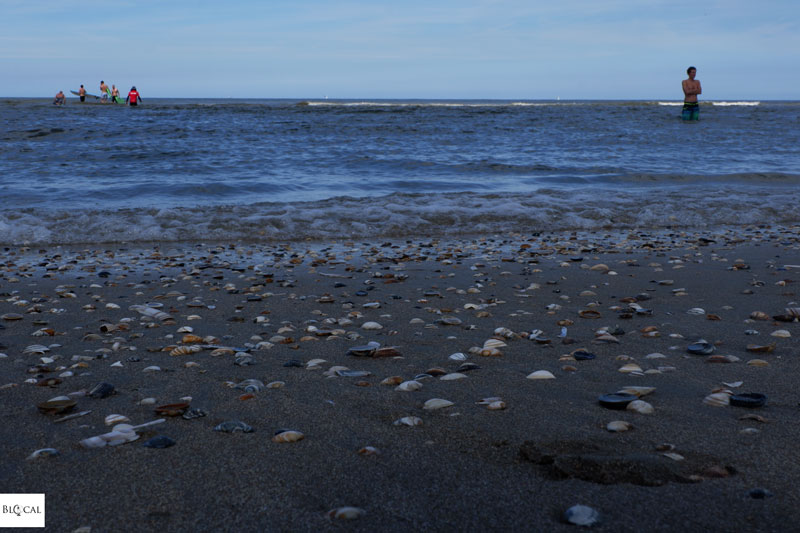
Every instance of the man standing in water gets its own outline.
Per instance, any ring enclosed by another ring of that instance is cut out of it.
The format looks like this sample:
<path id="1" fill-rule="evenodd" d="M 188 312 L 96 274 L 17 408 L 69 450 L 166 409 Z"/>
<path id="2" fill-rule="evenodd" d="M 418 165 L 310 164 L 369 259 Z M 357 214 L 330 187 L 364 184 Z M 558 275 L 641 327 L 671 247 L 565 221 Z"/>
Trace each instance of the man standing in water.
<path id="1" fill-rule="evenodd" d="M 81 83 L 80 87 L 79 92 L 78 90 L 80 100 L 81 102 L 85 102 L 86 94 L 86 92 L 84 87 Z"/>
<path id="2" fill-rule="evenodd" d="M 695 66 L 690 66 L 687 70 L 688 78 L 682 81 L 682 87 L 685 95 L 682 113 L 682 119 L 687 121 L 691 120 L 695 121 L 699 120 L 699 105 L 697 95 L 702 94 L 701 83 L 697 80 L 695 80 L 696 70 Z"/>
<path id="3" fill-rule="evenodd" d="M 108 101 L 108 87 L 103 80 L 101 80 L 100 85 L 101 99 L 104 103 Z"/>
<path id="4" fill-rule="evenodd" d="M 131 106 L 137 106 L 142 99 L 134 85 L 129 92 L 126 98 L 126 102 Z"/>

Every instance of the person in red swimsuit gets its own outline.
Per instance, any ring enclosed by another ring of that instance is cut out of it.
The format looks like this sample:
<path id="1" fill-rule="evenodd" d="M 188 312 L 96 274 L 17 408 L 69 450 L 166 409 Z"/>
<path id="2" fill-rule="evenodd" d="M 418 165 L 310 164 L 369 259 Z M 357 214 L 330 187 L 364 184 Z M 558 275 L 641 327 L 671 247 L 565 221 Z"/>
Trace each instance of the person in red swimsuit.
<path id="1" fill-rule="evenodd" d="M 131 106 L 137 106 L 142 99 L 134 85 L 129 92 L 126 98 L 126 102 Z"/>

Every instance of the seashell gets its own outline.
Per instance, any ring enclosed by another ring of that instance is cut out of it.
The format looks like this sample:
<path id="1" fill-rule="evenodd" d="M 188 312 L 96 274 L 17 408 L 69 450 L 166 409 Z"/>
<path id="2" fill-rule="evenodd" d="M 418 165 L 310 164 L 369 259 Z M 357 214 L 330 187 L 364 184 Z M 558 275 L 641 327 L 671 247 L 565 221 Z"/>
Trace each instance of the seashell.
<path id="1" fill-rule="evenodd" d="M 422 388 L 422 383 L 415 380 L 408 380 L 410 381 L 405 381 L 399 384 L 395 389 L 397 391 L 409 392 L 418 390 Z"/>
<path id="2" fill-rule="evenodd" d="M 332 510 L 327 513 L 327 517 L 330 519 L 336 519 L 349 520 L 358 518 L 366 514 L 366 511 L 360 508 L 349 506 L 341 507 Z"/>
<path id="3" fill-rule="evenodd" d="M 638 365 L 635 363 L 629 363 L 624 365 L 618 369 L 618 372 L 623 373 L 629 373 L 642 372 L 642 368 Z"/>
<path id="4" fill-rule="evenodd" d="M 751 352 L 758 353 L 769 353 L 774 351 L 776 347 L 776 343 L 772 343 L 768 345 L 764 345 L 748 344 L 746 350 Z"/>
<path id="5" fill-rule="evenodd" d="M 424 404 L 423 409 L 428 410 L 436 410 L 452 406 L 454 403 L 450 401 L 444 399 L 436 398 L 427 400 Z"/>
<path id="6" fill-rule="evenodd" d="M 687 352 L 696 355 L 711 355 L 715 351 L 715 347 L 711 344 L 706 341 L 701 339 L 687 347 Z"/>
<path id="7" fill-rule="evenodd" d="M 437 321 L 437 322 L 444 325 L 460 325 L 463 323 L 462 322 L 459 318 L 451 316 L 445 316 L 441 318 Z"/>
<path id="8" fill-rule="evenodd" d="M 726 406 L 730 405 L 730 394 L 723 392 L 717 392 L 709 395 L 704 398 L 703 403 L 707 405 L 719 407 Z"/>
<path id="9" fill-rule="evenodd" d="M 761 320 L 763 321 L 770 320 L 770 315 L 764 312 L 760 311 L 755 311 L 750 314 L 750 318 L 754 320 Z"/>
<path id="10" fill-rule="evenodd" d="M 288 443 L 300 441 L 304 438 L 304 434 L 301 432 L 293 430 L 284 430 L 274 435 L 271 440 L 277 443 Z"/>
<path id="11" fill-rule="evenodd" d="M 590 270 L 593 271 L 607 272 L 611 269 L 605 264 L 601 263 L 590 267 Z"/>
<path id="12" fill-rule="evenodd" d="M 673 452 L 666 452 L 661 454 L 664 456 L 675 461 L 681 461 L 685 459 L 685 457 L 677 453 Z"/>
<path id="13" fill-rule="evenodd" d="M 211 356 L 216 357 L 229 355 L 233 355 L 235 352 L 235 350 L 231 348 L 223 347 L 221 348 L 217 348 L 211 351 L 210 354 Z"/>
<path id="14" fill-rule="evenodd" d="M 667 356 L 663 354 L 659 353 L 652 353 L 645 356 L 645 359 L 657 359 L 666 358 Z"/>
<path id="15" fill-rule="evenodd" d="M 616 392 L 627 394 L 632 394 L 640 398 L 649 394 L 650 394 L 656 390 L 655 387 L 635 386 L 628 386 Z"/>
<path id="16" fill-rule="evenodd" d="M 392 376 L 386 378 L 379 383 L 382 385 L 386 385 L 395 386 L 400 384 L 404 381 L 402 377 L 398 376 Z"/>
<path id="17" fill-rule="evenodd" d="M 195 345 L 193 346 L 179 346 L 171 350 L 169 353 L 170 356 L 179 356 L 191 354 L 201 351 L 201 347 Z"/>
<path id="18" fill-rule="evenodd" d="M 177 331 L 177 333 L 193 333 L 194 329 L 190 326 L 182 326 L 184 327 L 180 327 Z"/>
<path id="19" fill-rule="evenodd" d="M 192 408 L 187 410 L 181 415 L 183 419 L 189 420 L 207 416 L 208 413 L 202 409 L 198 408 Z"/>
<path id="20" fill-rule="evenodd" d="M 27 460 L 33 460 L 42 457 L 49 457 L 59 455 L 60 452 L 54 448 L 44 448 L 35 451 L 27 457 Z"/>
<path id="21" fill-rule="evenodd" d="M 89 392 L 89 396 L 93 398 L 105 398 L 115 393 L 114 387 L 111 383 L 102 382 L 95 385 Z"/>
<path id="22" fill-rule="evenodd" d="M 507 407 L 505 402 L 501 400 L 497 400 L 492 402 L 491 402 L 487 405 L 487 409 L 490 410 L 503 410 Z"/>
<path id="23" fill-rule="evenodd" d="M 447 371 L 442 368 L 438 367 L 433 367 L 425 371 L 425 373 L 431 376 L 437 377 L 440 376 L 447 374 Z"/>
<path id="24" fill-rule="evenodd" d="M 104 421 L 106 426 L 113 426 L 121 423 L 130 422 L 129 418 L 123 415 L 117 414 L 113 414 L 106 416 Z"/>
<path id="25" fill-rule="evenodd" d="M 555 379 L 555 376 L 550 372 L 546 370 L 539 370 L 533 372 L 525 377 L 528 379 L 535 380 L 540 380 Z"/>
<path id="26" fill-rule="evenodd" d="M 282 388 L 287 384 L 283 381 L 273 381 L 269 383 L 266 386 L 267 389 L 275 389 Z"/>
<path id="27" fill-rule="evenodd" d="M 141 371 L 144 372 L 158 372 L 162 370 L 159 366 L 148 366 Z"/>
<path id="28" fill-rule="evenodd" d="M 485 348 L 479 351 L 479 355 L 485 357 L 499 357 L 503 355 L 501 351 L 499 349 L 495 348 Z"/>
<path id="29" fill-rule="evenodd" d="M 570 354 L 574 359 L 579 361 L 588 360 L 592 360 L 596 358 L 596 355 L 584 349 L 577 349 L 570 353 Z"/>
<path id="30" fill-rule="evenodd" d="M 770 336 L 782 338 L 787 338 L 791 337 L 791 333 L 787 330 L 777 330 L 770 334 L 772 335 Z"/>
<path id="31" fill-rule="evenodd" d="M 255 379 L 247 379 L 235 385 L 235 388 L 244 390 L 246 392 L 257 392 L 262 390 L 266 387 L 262 381 Z"/>
<path id="32" fill-rule="evenodd" d="M 190 404 L 187 402 L 183 402 L 179 403 L 169 404 L 158 406 L 153 410 L 158 414 L 164 416 L 168 416 L 172 417 L 182 415 L 188 408 Z"/>
<path id="33" fill-rule="evenodd" d="M 349 349 L 347 353 L 348 355 L 359 356 L 372 356 L 376 350 L 380 347 L 380 343 L 372 341 L 366 345 L 362 346 L 357 346 Z"/>
<path id="34" fill-rule="evenodd" d="M 459 372 L 452 372 L 454 373 L 450 373 L 442 375 L 439 379 L 444 381 L 457 380 L 467 378 L 467 375 L 464 374 Z"/>
<path id="35" fill-rule="evenodd" d="M 307 369 L 311 369 L 311 367 L 319 367 L 322 363 L 326 363 L 327 361 L 323 359 L 316 358 L 307 362 L 306 365 Z"/>
<path id="36" fill-rule="evenodd" d="M 610 432 L 622 432 L 630 430 L 633 426 L 629 422 L 623 421 L 612 421 L 607 424 L 606 429 Z"/>
<path id="37" fill-rule="evenodd" d="M 357 454 L 364 456 L 376 456 L 380 454 L 380 451 L 376 448 L 372 446 L 365 446 L 358 450 Z"/>
<path id="38" fill-rule="evenodd" d="M 747 365 L 752 366 L 761 367 L 765 367 L 770 365 L 767 361 L 760 359 L 752 359 L 747 362 Z"/>
<path id="39" fill-rule="evenodd" d="M 239 366 L 251 366 L 256 364 L 253 356 L 244 352 L 238 352 L 235 357 L 234 361 L 234 365 Z"/>
<path id="40" fill-rule="evenodd" d="M 584 505 L 576 505 L 571 507 L 564 512 L 563 518 L 565 522 L 575 525 L 589 527 L 595 524 L 599 521 L 599 512 L 592 508 Z"/>
<path id="41" fill-rule="evenodd" d="M 44 414 L 53 414 L 51 415 L 66 413 L 73 409 L 77 403 L 76 401 L 67 397 L 59 397 L 37 404 L 37 407 L 40 412 Z"/>
<path id="42" fill-rule="evenodd" d="M 466 361 L 467 357 L 467 355 L 463 353 L 459 352 L 451 354 L 448 358 L 449 360 L 458 361 Z"/>
<path id="43" fill-rule="evenodd" d="M 594 342 L 597 343 L 603 342 L 610 343 L 620 343 L 618 338 L 608 333 L 604 333 L 595 337 Z"/>
<path id="44" fill-rule="evenodd" d="M 189 344 L 200 343 L 205 342 L 203 338 L 197 335 L 191 334 L 187 334 L 182 337 L 182 342 L 185 344 Z"/>
<path id="45" fill-rule="evenodd" d="M 585 309 L 587 310 L 583 310 L 579 311 L 579 315 L 581 318 L 590 319 L 596 319 L 601 318 L 601 315 L 599 311 L 592 309 Z"/>
<path id="46" fill-rule="evenodd" d="M 700 315 L 705 315 L 706 311 L 702 308 L 696 307 L 697 308 L 692 308 L 686 311 L 687 314 L 699 316 Z"/>
<path id="47" fill-rule="evenodd" d="M 384 329 L 382 325 L 376 322 L 372 321 L 369 321 L 362 324 L 361 328 L 365 330 L 377 330 Z"/>
<path id="48" fill-rule="evenodd" d="M 15 321 L 23 319 L 23 315 L 15 313 L 5 313 L 7 314 L 0 315 L 0 318 L 7 321 Z"/>
<path id="49" fill-rule="evenodd" d="M 162 435 L 158 435 L 142 443 L 142 446 L 157 449 L 162 449 L 170 447 L 176 444 L 176 441 L 168 437 Z"/>
<path id="50" fill-rule="evenodd" d="M 158 401 L 154 398 L 150 397 L 143 399 L 139 401 L 139 405 L 153 405 Z"/>
<path id="51" fill-rule="evenodd" d="M 626 409 L 630 411 L 636 412 L 640 414 L 651 414 L 655 411 L 652 405 L 642 400 L 634 400 L 627 405 Z"/>
<path id="52" fill-rule="evenodd" d="M 243 432 L 244 433 L 251 433 L 254 431 L 252 427 L 245 423 L 237 420 L 233 420 L 229 421 L 225 421 L 214 427 L 214 431 L 229 433 Z"/>
<path id="53" fill-rule="evenodd" d="M 486 340 L 483 345 L 483 349 L 496 349 L 507 346 L 507 344 L 501 340 L 493 338 L 489 338 L 491 339 Z"/>
<path id="54" fill-rule="evenodd" d="M 170 315 L 151 306 L 141 305 L 132 305 L 128 309 L 136 311 L 143 315 L 155 320 L 164 321 L 172 319 Z"/>
<path id="55" fill-rule="evenodd" d="M 31 345 L 27 347 L 23 350 L 23 354 L 30 354 L 43 355 L 51 350 L 47 347 L 39 344 L 34 344 L 36 345 Z"/>
<path id="56" fill-rule="evenodd" d="M 414 416 L 407 416 L 394 421 L 393 424 L 397 426 L 404 425 L 412 427 L 418 425 L 422 425 L 423 422 L 421 418 Z"/>
<path id="57" fill-rule="evenodd" d="M 740 394 L 737 394 L 730 396 L 730 405 L 740 407 L 755 408 L 764 406 L 767 401 L 766 395 L 758 393 L 744 393 Z"/>
<path id="58" fill-rule="evenodd" d="M 474 363 L 470 362 L 466 362 L 459 366 L 457 370 L 456 371 L 461 373 L 470 371 L 480 369 L 480 366 Z"/>

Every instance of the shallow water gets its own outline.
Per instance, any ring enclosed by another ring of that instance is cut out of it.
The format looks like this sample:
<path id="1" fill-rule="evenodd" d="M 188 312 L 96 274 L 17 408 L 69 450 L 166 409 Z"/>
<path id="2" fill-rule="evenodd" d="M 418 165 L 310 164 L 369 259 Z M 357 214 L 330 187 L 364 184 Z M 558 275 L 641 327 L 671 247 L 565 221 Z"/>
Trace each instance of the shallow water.
<path id="1" fill-rule="evenodd" d="M 42 99 L 0 99 L 0 242 L 88 242 L 201 239 L 293 240 L 298 239 L 622 227 L 698 226 L 749 223 L 796 223 L 800 176 L 800 102 L 704 103 L 699 123 L 683 123 L 679 118 L 680 107 L 669 102 L 339 101 L 254 100 L 146 100 L 140 108 L 111 105 L 81 105 L 74 99 L 59 108 Z"/>

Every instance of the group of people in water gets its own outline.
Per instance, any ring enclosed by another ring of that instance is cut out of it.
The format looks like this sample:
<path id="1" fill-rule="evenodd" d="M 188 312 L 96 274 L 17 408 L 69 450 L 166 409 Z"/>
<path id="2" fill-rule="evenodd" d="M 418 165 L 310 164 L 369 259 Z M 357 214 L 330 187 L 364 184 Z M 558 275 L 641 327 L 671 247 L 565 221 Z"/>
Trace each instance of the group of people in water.
<path id="1" fill-rule="evenodd" d="M 102 103 L 123 103 L 118 90 L 114 84 L 109 90 L 108 85 L 101 79 L 100 86 L 100 96 L 89 95 L 86 91 L 83 84 L 80 85 L 80 89 L 74 94 L 77 94 L 81 102 L 85 102 L 87 96 L 92 96 L 96 99 L 99 98 Z M 131 106 L 137 106 L 142 100 L 135 86 L 133 86 L 123 102 Z M 66 103 L 66 98 L 63 91 L 59 91 L 55 97 L 53 105 L 62 105 Z"/>

